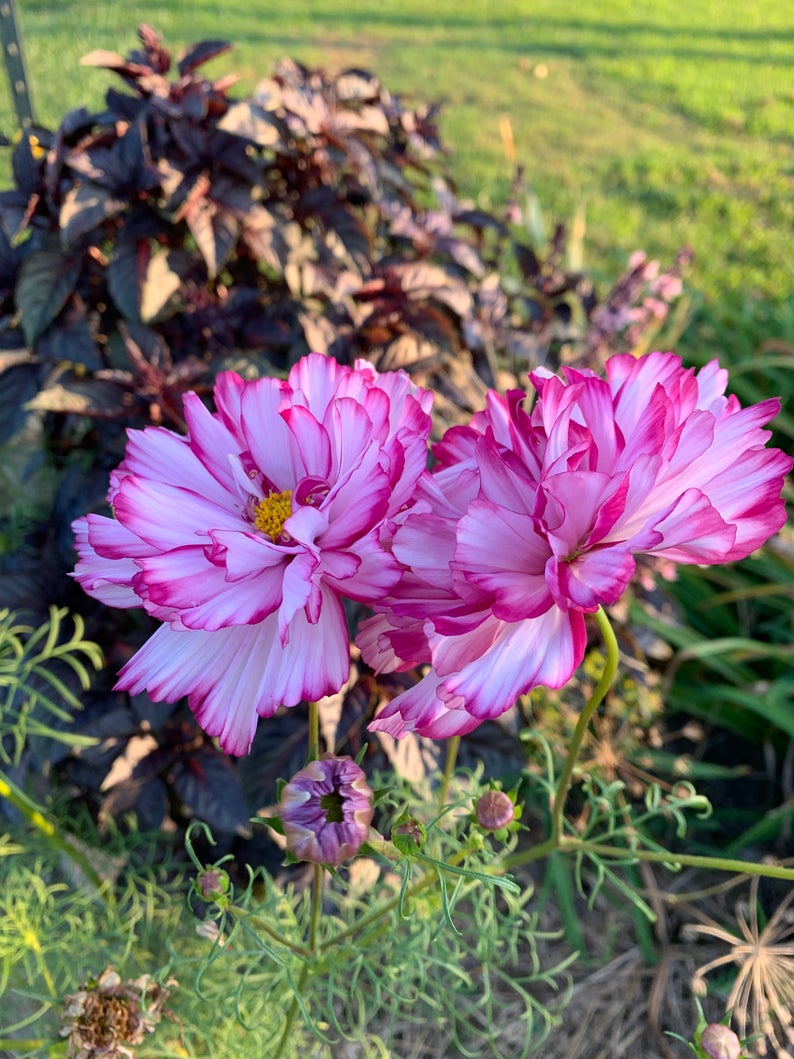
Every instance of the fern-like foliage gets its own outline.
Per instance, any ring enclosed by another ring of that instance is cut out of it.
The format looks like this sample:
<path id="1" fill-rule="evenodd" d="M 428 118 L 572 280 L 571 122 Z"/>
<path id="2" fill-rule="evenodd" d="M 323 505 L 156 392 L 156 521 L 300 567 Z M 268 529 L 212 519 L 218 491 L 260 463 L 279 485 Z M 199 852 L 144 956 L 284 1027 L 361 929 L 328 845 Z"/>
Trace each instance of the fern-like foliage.
<path id="1" fill-rule="evenodd" d="M 85 638 L 84 622 L 78 613 L 71 615 L 73 628 L 70 636 L 64 625 L 69 610 L 52 605 L 47 619 L 37 627 L 24 622 L 18 613 L 5 608 L 0 609 L 0 761 L 7 765 L 18 764 L 28 737 L 32 735 L 44 736 L 73 746 L 90 744 L 93 740 L 63 731 L 58 725 L 68 724 L 82 704 L 74 689 L 75 681 L 84 691 L 90 685 L 90 668 L 100 669 L 103 663 L 101 647 Z"/>

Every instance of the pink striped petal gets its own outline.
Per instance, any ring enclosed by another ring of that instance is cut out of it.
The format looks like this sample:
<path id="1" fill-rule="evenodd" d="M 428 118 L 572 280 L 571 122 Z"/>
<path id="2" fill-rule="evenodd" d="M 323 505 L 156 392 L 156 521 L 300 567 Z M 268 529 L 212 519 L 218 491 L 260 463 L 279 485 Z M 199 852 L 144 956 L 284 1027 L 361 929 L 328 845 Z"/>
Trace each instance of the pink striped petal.
<path id="1" fill-rule="evenodd" d="M 164 551 L 201 542 L 209 542 L 209 531 L 216 529 L 236 530 L 247 528 L 238 512 L 210 501 L 188 490 L 161 483 L 128 476 L 122 480 L 113 504 L 117 517 L 131 532 L 155 549 Z"/>
<path id="2" fill-rule="evenodd" d="M 539 684 L 557 689 L 567 682 L 584 656 L 586 634 L 583 616 L 577 611 L 566 612 L 553 608 L 541 617 L 512 624 L 490 619 L 474 632 L 463 638 L 468 644 L 454 644 L 451 637 L 432 645 L 435 670 L 444 677 L 439 686 L 439 696 L 444 700 L 462 698 L 469 713 L 478 719 L 493 718 L 508 710 L 518 697 Z M 460 669 L 459 664 L 466 655 L 467 645 L 476 656 Z"/>
<path id="3" fill-rule="evenodd" d="M 158 608 L 167 608 L 179 612 L 183 623 L 187 628 L 214 631 L 227 626 L 255 624 L 261 621 L 281 605 L 284 568 L 280 566 L 263 570 L 246 580 L 228 581 L 224 567 L 208 562 L 203 547 L 171 549 L 168 553 L 140 560 L 142 567 L 141 579 L 146 589 L 145 607 L 156 614 Z"/>

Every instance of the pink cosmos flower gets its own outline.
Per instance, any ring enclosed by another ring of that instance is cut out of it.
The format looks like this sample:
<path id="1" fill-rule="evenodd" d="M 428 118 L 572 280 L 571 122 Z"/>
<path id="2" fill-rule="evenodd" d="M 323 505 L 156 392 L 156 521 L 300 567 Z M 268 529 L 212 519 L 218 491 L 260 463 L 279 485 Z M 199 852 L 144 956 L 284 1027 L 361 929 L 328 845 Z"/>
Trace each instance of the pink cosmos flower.
<path id="1" fill-rule="evenodd" d="M 416 481 L 426 466 L 432 395 L 415 387 L 404 373 L 379 374 L 363 360 L 350 369 L 317 353 L 303 358 L 284 381 L 268 378 L 246 382 L 231 371 L 218 376 L 215 391 L 216 412 L 211 414 L 194 393 L 185 395 L 184 412 L 189 432 L 185 438 L 161 427 L 130 432 L 124 461 L 112 476 L 109 497 L 116 518 L 90 514 L 73 523 L 79 559 L 74 575 L 88 594 L 117 607 L 141 607 L 164 623 L 120 672 L 117 687 L 171 702 L 185 695 L 200 725 L 230 753 L 243 754 L 250 748 L 258 716 L 339 690 L 349 673 L 349 638 L 341 597 L 368 603 L 378 599 L 398 582 L 401 568 L 388 549 L 389 521 L 411 503 Z"/>
<path id="2" fill-rule="evenodd" d="M 300 860 L 336 866 L 353 857 L 369 836 L 374 810 L 374 796 L 363 771 L 350 757 L 325 754 L 295 774 L 281 790 L 279 802 L 280 816 L 289 850 Z"/>
<path id="3" fill-rule="evenodd" d="M 400 736 L 411 730 L 434 738 L 462 734 L 507 710 L 517 697 L 537 685 L 563 686 L 582 659 L 586 644 L 584 614 L 617 601 L 635 572 L 634 554 L 647 553 L 680 563 L 712 564 L 744 558 L 780 528 L 786 517 L 780 490 L 793 461 L 781 451 L 764 448 L 770 433 L 761 428 L 780 410 L 776 399 L 743 410 L 735 398 L 724 396 L 728 375 L 713 361 L 696 374 L 672 354 L 654 353 L 639 359 L 623 354 L 607 361 L 605 380 L 588 371 L 564 369 L 564 379 L 539 370 L 530 377 L 538 396 L 532 411 L 523 408 L 524 393 L 489 394 L 487 408 L 466 426 L 452 428 L 435 450 L 438 466 L 419 483 L 416 505 L 396 531 L 392 550 L 407 570 L 397 587 L 378 603 L 375 616 L 364 623 L 358 641 L 366 661 L 381 672 L 429 663 L 428 675 L 385 707 L 370 727 Z"/>

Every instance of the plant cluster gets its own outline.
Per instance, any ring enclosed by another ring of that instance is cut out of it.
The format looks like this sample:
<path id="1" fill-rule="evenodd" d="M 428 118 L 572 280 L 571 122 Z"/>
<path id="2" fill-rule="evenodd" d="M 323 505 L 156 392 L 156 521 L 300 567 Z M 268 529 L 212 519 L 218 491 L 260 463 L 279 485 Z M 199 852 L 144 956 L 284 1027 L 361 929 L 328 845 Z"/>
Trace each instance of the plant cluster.
<path id="1" fill-rule="evenodd" d="M 781 481 L 792 460 L 765 445 L 777 402 L 752 393 L 752 408 L 724 395 L 728 377 L 713 361 L 696 374 L 670 353 L 643 354 L 679 292 L 685 253 L 667 273 L 639 253 L 603 302 L 583 274 L 566 269 L 564 230 L 543 250 L 521 235 L 520 185 L 500 218 L 456 201 L 431 107 L 407 108 L 365 70 L 331 74 L 286 61 L 245 100 L 232 98 L 233 77 L 210 81 L 196 71 L 229 46 L 217 40 L 194 45 L 175 64 L 151 27 L 140 27 L 140 48 L 127 56 L 95 51 L 85 60 L 122 78 L 100 114 L 75 110 L 55 130 L 22 135 L 14 150 L 15 189 L 0 193 L 0 371 L 15 407 L 2 433 L 59 469 L 49 517 L 15 512 L 0 525 L 6 547 L 33 567 L 45 553 L 63 573 L 76 532 L 77 582 L 97 603 L 47 584 L 78 602 L 71 636 L 58 606 L 45 621 L 3 610 L 0 624 L 0 806 L 11 830 L 0 838 L 0 990 L 16 1007 L 0 1045 L 46 1052 L 59 1032 L 69 1056 L 156 1054 L 161 1034 L 169 1054 L 330 1053 L 348 1041 L 372 1055 L 390 1055 L 420 1021 L 460 1055 L 524 1056 L 539 1048 L 560 1012 L 572 953 L 541 963 L 545 929 L 526 866 L 543 861 L 592 905 L 606 884 L 648 921 L 656 914 L 637 885 L 637 866 L 691 867 L 793 879 L 790 868 L 690 853 L 686 830 L 711 814 L 677 757 L 667 759 L 672 782 L 659 783 L 660 680 L 639 659 L 617 685 L 618 645 L 607 614 L 637 578 L 651 596 L 655 569 L 742 560 L 782 525 Z M 785 619 L 777 607 L 768 649 L 749 636 L 704 646 L 682 619 L 668 638 L 682 648 L 672 673 L 694 657 L 720 674 L 741 726 L 756 659 L 776 665 L 770 703 L 754 713 L 788 734 Z M 503 718 L 538 685 L 552 687 L 523 717 L 530 754 L 505 781 L 455 769 L 459 736 Z M 741 1030 L 782 1026 L 782 974 L 764 991 L 744 963 L 734 992 Z M 425 737 L 450 740 L 441 779 L 403 766 Z M 739 1044 L 726 1020 L 696 1028 L 696 1055 Z M 171 854 L 165 831 L 178 833 L 196 870 L 187 916 L 170 897 L 185 890 L 185 860 Z M 76 799 L 49 802 L 29 780 L 54 766 Z M 747 944 L 787 938 L 785 900 L 766 931 L 739 919 Z M 109 671 L 88 695 L 88 667 L 106 657 Z M 501 389 L 528 367 L 534 394 Z M 528 841 L 524 799 L 541 827 Z M 700 972 L 738 959 L 741 944 Z M 740 942 L 709 922 L 699 932 Z M 103 496 L 114 517 L 90 512 Z M 585 653 L 596 632 L 606 651 Z M 771 953 L 785 971 L 788 945 Z"/>
<path id="2" fill-rule="evenodd" d="M 230 46 L 222 41 L 202 41 L 174 62 L 154 30 L 140 26 L 140 47 L 128 55 L 94 51 L 83 61 L 115 72 L 125 89 L 109 88 L 104 111 L 71 110 L 55 131 L 38 128 L 20 138 L 13 151 L 14 189 L 0 192 L 1 308 L 4 382 L 35 408 L 115 420 L 181 423 L 181 394 L 211 381 L 224 358 L 245 357 L 256 374 L 281 369 L 312 348 L 346 362 L 365 355 L 380 367 L 437 371 L 448 359 L 467 358 L 493 382 L 500 358 L 523 365 L 538 363 L 577 337 L 583 343 L 599 299 L 585 276 L 564 267 L 565 237 L 561 228 L 545 253 L 517 234 L 507 219 L 521 217 L 518 199 L 501 218 L 457 201 L 436 126 L 437 107 L 405 105 L 366 70 L 331 74 L 286 60 L 245 99 L 230 95 L 235 78 L 207 79 L 198 69 Z M 625 333 L 633 343 L 649 292 L 635 262 L 605 303 L 586 345 L 591 353 Z M 680 262 L 657 286 L 652 315 L 663 317 L 676 290 Z"/>

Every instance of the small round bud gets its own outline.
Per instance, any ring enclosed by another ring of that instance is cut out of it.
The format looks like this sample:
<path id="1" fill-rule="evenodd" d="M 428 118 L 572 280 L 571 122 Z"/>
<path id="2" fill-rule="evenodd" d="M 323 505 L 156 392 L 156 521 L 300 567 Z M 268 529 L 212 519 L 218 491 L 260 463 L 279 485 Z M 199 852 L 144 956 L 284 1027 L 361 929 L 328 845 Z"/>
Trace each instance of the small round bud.
<path id="1" fill-rule="evenodd" d="M 230 879 L 226 872 L 218 868 L 208 868 L 201 872 L 197 877 L 194 884 L 198 896 L 206 902 L 216 902 L 223 899 L 230 889 Z"/>
<path id="2" fill-rule="evenodd" d="M 405 855 L 409 856 L 422 850 L 426 842 L 426 830 L 423 824 L 415 818 L 404 815 L 394 826 L 391 833 L 391 839 L 396 848 Z"/>
<path id="3" fill-rule="evenodd" d="M 741 1043 L 736 1033 L 727 1026 L 721 1023 L 713 1023 L 706 1026 L 700 1038 L 700 1045 L 705 1055 L 710 1059 L 739 1059 L 741 1052 Z"/>
<path id="4" fill-rule="evenodd" d="M 297 859 L 315 863 L 336 866 L 353 857 L 369 836 L 374 810 L 374 796 L 363 771 L 350 757 L 325 754 L 299 771 L 282 789 L 280 799 L 280 815 L 288 848 Z"/>
<path id="5" fill-rule="evenodd" d="M 513 821 L 515 817 L 515 804 L 508 794 L 502 791 L 492 789 L 484 792 L 477 801 L 475 811 L 477 821 L 480 827 L 489 832 L 496 832 L 508 827 Z"/>

